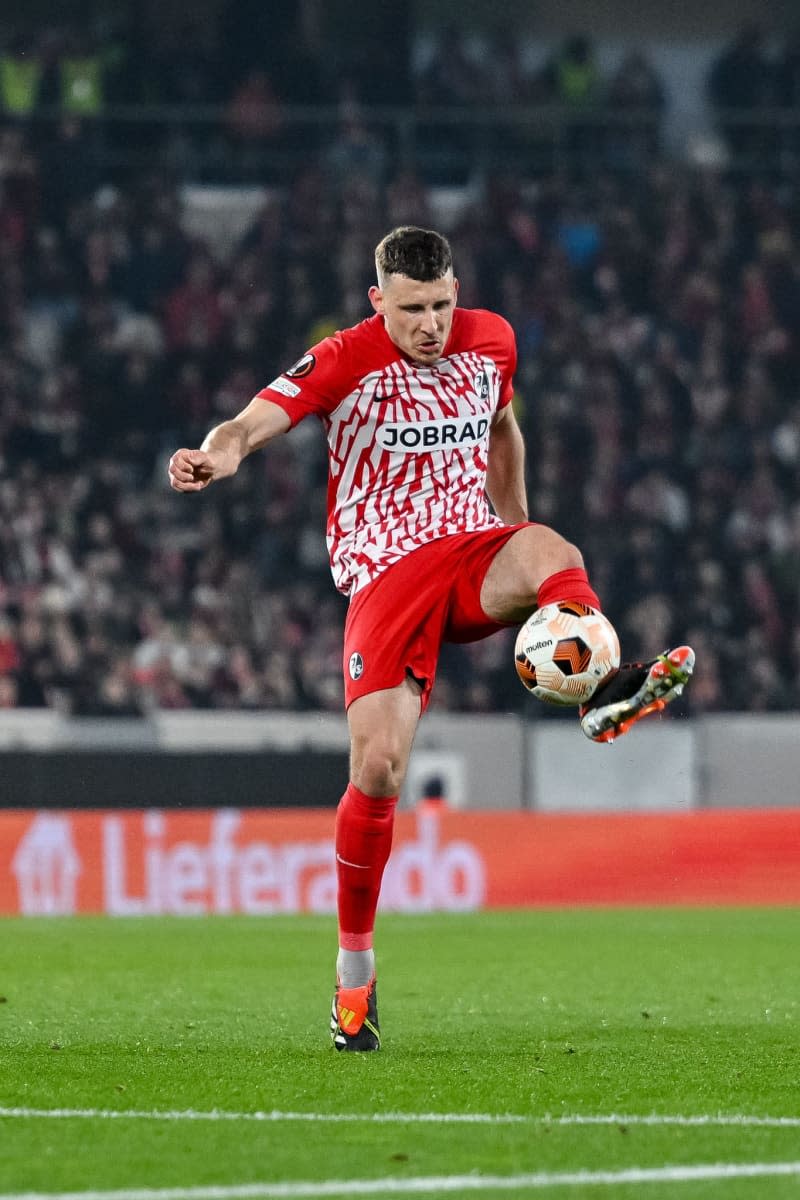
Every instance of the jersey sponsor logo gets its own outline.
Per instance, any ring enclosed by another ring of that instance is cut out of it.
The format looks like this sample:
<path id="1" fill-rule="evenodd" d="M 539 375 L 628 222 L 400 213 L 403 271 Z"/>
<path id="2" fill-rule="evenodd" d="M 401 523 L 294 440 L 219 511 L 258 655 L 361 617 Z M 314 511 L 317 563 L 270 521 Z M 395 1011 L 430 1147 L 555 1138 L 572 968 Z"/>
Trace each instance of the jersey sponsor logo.
<path id="1" fill-rule="evenodd" d="M 359 652 L 353 652 L 349 659 L 348 667 L 351 678 L 355 681 L 359 679 L 363 673 L 364 668 L 364 664 L 362 656 Z"/>
<path id="2" fill-rule="evenodd" d="M 435 419 L 431 421 L 387 423 L 379 426 L 376 432 L 376 439 L 382 448 L 403 453 L 416 453 L 480 444 L 489 429 L 489 418 L 485 416 L 465 417 Z"/>
<path id="3" fill-rule="evenodd" d="M 295 397 L 300 393 L 301 389 L 299 386 L 282 377 L 279 377 L 267 385 L 268 390 L 273 390 L 287 397 Z"/>
<path id="4" fill-rule="evenodd" d="M 306 353 L 283 374 L 291 378 L 304 378 L 312 372 L 316 364 L 316 357 L 311 353 Z"/>

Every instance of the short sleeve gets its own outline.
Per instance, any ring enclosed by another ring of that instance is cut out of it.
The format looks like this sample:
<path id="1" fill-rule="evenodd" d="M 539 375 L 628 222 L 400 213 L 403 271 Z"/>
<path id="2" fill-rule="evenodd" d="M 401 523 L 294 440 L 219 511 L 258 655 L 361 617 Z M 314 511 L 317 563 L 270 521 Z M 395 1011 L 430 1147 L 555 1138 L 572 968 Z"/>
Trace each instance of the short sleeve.
<path id="1" fill-rule="evenodd" d="M 498 349 L 496 359 L 501 376 L 500 390 L 498 408 L 506 407 L 512 400 L 514 392 L 513 382 L 517 364 L 517 356 L 516 339 L 511 325 L 503 318 L 498 318 Z"/>
<path id="2" fill-rule="evenodd" d="M 256 394 L 258 398 L 268 400 L 282 407 L 289 417 L 293 427 L 308 415 L 324 416 L 337 406 L 352 374 L 347 342 L 338 332 L 310 348 L 300 359 Z"/>

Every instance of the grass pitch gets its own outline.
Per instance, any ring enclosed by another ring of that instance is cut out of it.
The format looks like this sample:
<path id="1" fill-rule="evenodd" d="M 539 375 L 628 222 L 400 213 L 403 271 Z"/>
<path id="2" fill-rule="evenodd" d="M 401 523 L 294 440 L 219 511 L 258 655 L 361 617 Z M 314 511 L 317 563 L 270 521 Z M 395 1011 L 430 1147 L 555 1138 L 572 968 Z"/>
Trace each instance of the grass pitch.
<path id="1" fill-rule="evenodd" d="M 382 1053 L 369 1055 L 336 1054 L 327 1033 L 335 948 L 335 921 L 316 918 L 96 919 L 6 919 L 0 928 L 0 1199 L 23 1194 L 186 1200 L 319 1196 L 521 1196 L 779 1200 L 800 1195 L 800 910 L 571 910 L 380 918 L 377 944 Z"/>

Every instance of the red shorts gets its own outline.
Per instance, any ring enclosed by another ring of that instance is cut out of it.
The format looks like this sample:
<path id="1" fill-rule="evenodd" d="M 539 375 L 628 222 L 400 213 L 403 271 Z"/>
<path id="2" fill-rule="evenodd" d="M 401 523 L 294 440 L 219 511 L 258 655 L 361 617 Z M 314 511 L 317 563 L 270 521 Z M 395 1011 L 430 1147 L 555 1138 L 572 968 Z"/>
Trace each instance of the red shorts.
<path id="1" fill-rule="evenodd" d="M 422 685 L 421 710 L 427 708 L 442 642 L 474 642 L 508 626 L 487 617 L 479 602 L 483 580 L 496 554 L 515 532 L 527 525 L 519 525 L 445 536 L 414 551 L 383 571 L 376 579 L 354 595 L 350 603 L 345 624 L 343 666 L 346 707 L 363 695 L 400 685 L 409 674 Z"/>

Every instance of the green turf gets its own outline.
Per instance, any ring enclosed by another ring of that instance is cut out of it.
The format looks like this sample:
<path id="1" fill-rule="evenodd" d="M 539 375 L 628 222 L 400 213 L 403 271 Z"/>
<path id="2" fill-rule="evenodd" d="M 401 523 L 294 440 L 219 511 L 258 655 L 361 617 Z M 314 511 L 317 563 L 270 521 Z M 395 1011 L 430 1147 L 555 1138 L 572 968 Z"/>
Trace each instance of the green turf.
<path id="1" fill-rule="evenodd" d="M 378 947 L 380 1011 L 385 1046 L 379 1055 L 340 1055 L 331 1050 L 327 1032 L 335 935 L 333 919 L 280 918 L 4 920 L 0 933 L 0 1106 L 42 1109 L 282 1111 L 322 1114 L 425 1113 L 519 1114 L 529 1119 L 519 1124 L 216 1121 L 0 1117 L 0 1194 L 352 1179 L 602 1170 L 686 1164 L 800 1161 L 800 1128 L 653 1127 L 621 1122 L 601 1127 L 557 1124 L 556 1118 L 574 1114 L 642 1114 L 800 1116 L 800 910 L 757 910 L 587 910 L 380 918 Z M 664 1197 L 758 1200 L 800 1196 L 800 1178 L 474 1191 L 475 1196 Z"/>

